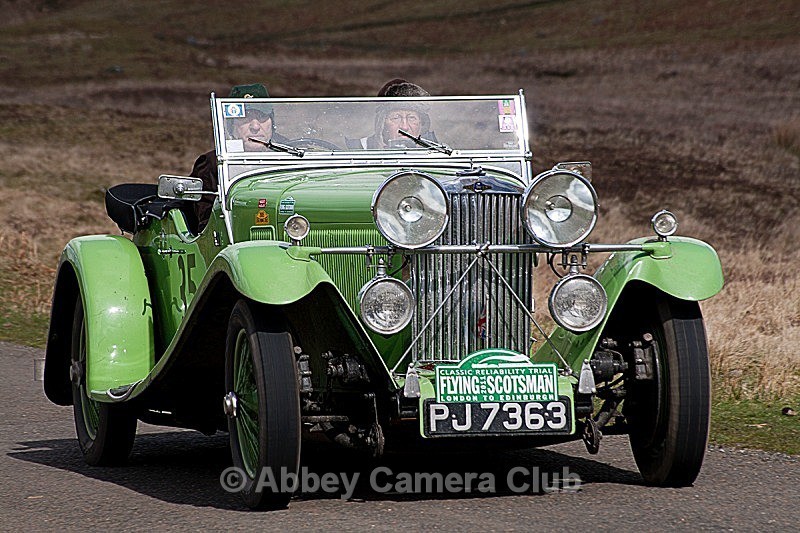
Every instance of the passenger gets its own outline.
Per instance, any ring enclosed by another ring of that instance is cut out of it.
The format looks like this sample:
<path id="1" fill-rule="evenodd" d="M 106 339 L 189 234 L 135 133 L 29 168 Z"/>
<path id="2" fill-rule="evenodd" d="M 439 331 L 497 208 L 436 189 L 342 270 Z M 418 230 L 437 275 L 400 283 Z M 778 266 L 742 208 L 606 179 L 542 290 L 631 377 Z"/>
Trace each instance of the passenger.
<path id="1" fill-rule="evenodd" d="M 426 104 L 419 102 L 399 102 L 395 104 L 383 102 L 377 105 L 375 124 L 375 131 L 373 135 L 357 139 L 346 139 L 346 146 L 351 149 L 382 149 L 394 147 L 417 147 L 414 143 L 397 131 L 401 129 L 416 137 L 420 136 L 426 139 L 436 141 L 435 135 L 430 130 L 430 121 Z M 403 79 L 397 78 L 386 83 L 379 91 L 377 97 L 422 97 L 431 96 L 428 92 L 419 86 Z"/>
<path id="2" fill-rule="evenodd" d="M 252 137 L 266 142 L 274 138 L 276 142 L 286 142 L 286 139 L 275 133 L 274 107 L 270 104 L 258 103 L 260 104 L 247 104 L 245 117 L 240 118 L 226 119 L 232 121 L 225 129 L 232 133 L 232 139 L 242 139 L 244 151 L 265 151 L 269 149 L 265 144 L 248 140 Z M 215 150 L 211 150 L 197 158 L 189 176 L 199 178 L 203 181 L 203 191 L 216 191 L 218 187 L 217 160 Z M 229 97 L 234 98 L 269 98 L 268 92 L 264 84 L 236 85 L 231 90 Z M 207 224 L 216 195 L 207 194 L 202 196 L 201 200 L 195 203 L 195 211 L 198 221 L 198 232 L 202 230 Z"/>

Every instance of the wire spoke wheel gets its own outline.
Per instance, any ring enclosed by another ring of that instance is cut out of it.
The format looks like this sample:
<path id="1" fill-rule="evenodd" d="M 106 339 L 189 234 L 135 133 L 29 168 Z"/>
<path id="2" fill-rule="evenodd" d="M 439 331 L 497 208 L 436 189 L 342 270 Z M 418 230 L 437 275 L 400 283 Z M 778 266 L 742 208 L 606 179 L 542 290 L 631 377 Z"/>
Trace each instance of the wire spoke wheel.
<path id="1" fill-rule="evenodd" d="M 287 332 L 268 320 L 268 309 L 241 299 L 234 307 L 229 322 L 226 344 L 225 389 L 236 396 L 236 411 L 228 420 L 233 464 L 245 474 L 241 495 L 248 506 L 254 509 L 274 509 L 286 507 L 293 493 L 285 487 L 276 487 L 260 482 L 269 479 L 268 473 L 278 481 L 283 472 L 296 474 L 299 470 L 300 448 L 300 408 L 296 366 L 291 338 Z"/>
<path id="2" fill-rule="evenodd" d="M 90 439 L 95 440 L 97 435 L 97 430 L 99 425 L 100 409 L 99 403 L 92 399 L 85 393 L 77 395 L 80 403 L 80 407 L 86 432 Z M 85 377 L 86 361 L 86 343 L 85 326 L 82 324 L 80 328 L 78 354 L 78 363 L 81 370 L 81 375 Z"/>
<path id="3" fill-rule="evenodd" d="M 259 453 L 259 414 L 256 379 L 253 367 L 252 355 L 246 333 L 243 328 L 237 335 L 235 353 L 235 373 L 234 390 L 238 397 L 238 418 L 236 426 L 241 450 L 244 468 L 250 478 L 256 478 Z"/>

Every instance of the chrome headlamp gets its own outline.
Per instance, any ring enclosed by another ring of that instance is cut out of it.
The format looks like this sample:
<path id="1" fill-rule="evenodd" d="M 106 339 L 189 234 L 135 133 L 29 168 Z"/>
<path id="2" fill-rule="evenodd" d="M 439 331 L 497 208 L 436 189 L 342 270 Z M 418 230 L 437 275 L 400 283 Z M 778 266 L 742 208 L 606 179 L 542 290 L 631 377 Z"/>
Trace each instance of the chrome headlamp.
<path id="1" fill-rule="evenodd" d="M 548 303 L 550 312 L 553 318 L 559 325 L 572 332 L 584 332 L 594 328 L 603 320 L 607 307 L 607 295 L 602 285 L 593 277 L 583 274 L 573 274 L 565 277 L 558 282 L 551 292 Z"/>
<path id="2" fill-rule="evenodd" d="M 285 221 L 284 228 L 287 233 L 294 243 L 298 243 L 304 239 L 308 234 L 310 230 L 310 222 L 303 216 L 298 214 L 294 214 Z"/>
<path id="3" fill-rule="evenodd" d="M 409 287 L 401 281 L 395 278 L 379 275 L 368 282 L 361 290 L 359 294 L 360 310 L 360 315 L 365 324 L 371 329 L 379 334 L 388 335 L 396 333 L 406 327 L 412 318 L 415 305 L 415 299 Z"/>
<path id="4" fill-rule="evenodd" d="M 658 236 L 662 238 L 672 235 L 676 232 L 678 225 L 677 219 L 674 214 L 666 210 L 663 210 L 656 213 L 651 220 L 651 225 Z"/>
<path id="5" fill-rule="evenodd" d="M 402 248 L 413 249 L 425 246 L 433 242 L 443 233 L 448 221 L 448 211 L 447 196 L 443 188 L 434 178 L 418 172 L 403 171 L 388 178 L 378 189 L 374 195 L 371 208 L 378 230 L 389 242 Z"/>
<path id="6" fill-rule="evenodd" d="M 584 240 L 595 226 L 597 219 L 597 199 L 595 190 L 586 178 L 577 173 L 563 170 L 552 170 L 539 175 L 527 188 L 522 198 L 522 216 L 526 229 L 538 243 L 548 246 L 563 248 L 571 246 Z"/>

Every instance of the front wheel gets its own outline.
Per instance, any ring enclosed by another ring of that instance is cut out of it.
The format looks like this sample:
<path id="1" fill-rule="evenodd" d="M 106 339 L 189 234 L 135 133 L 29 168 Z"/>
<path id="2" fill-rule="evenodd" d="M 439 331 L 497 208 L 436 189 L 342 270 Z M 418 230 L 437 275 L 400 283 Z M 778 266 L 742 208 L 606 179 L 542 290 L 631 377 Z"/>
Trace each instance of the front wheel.
<path id="1" fill-rule="evenodd" d="M 82 299 L 78 297 L 73 318 L 71 354 L 71 373 L 74 416 L 77 438 L 86 463 L 95 466 L 104 466 L 124 463 L 128 458 L 134 442 L 137 424 L 137 419 L 128 406 L 111 404 L 94 400 L 88 395 L 86 383 L 87 370 L 86 359 L 86 326 Z"/>
<path id="2" fill-rule="evenodd" d="M 659 302 L 657 314 L 647 329 L 653 336 L 654 375 L 652 380 L 631 382 L 625 413 L 630 425 L 630 443 L 636 463 L 646 483 L 653 485 L 677 487 L 691 485 L 699 474 L 708 441 L 710 414 L 710 378 L 708 352 L 703 321 L 698 303 L 670 299 Z"/>
<path id="3" fill-rule="evenodd" d="M 292 479 L 285 474 L 296 475 L 299 469 L 301 429 L 300 406 L 296 366 L 291 338 L 288 333 L 271 324 L 256 305 L 241 299 L 233 308 L 227 330 L 225 377 L 226 390 L 225 405 L 227 414 L 233 463 L 244 476 L 241 493 L 246 504 L 253 509 L 274 509 L 287 507 L 294 487 L 281 486 L 281 479 Z"/>

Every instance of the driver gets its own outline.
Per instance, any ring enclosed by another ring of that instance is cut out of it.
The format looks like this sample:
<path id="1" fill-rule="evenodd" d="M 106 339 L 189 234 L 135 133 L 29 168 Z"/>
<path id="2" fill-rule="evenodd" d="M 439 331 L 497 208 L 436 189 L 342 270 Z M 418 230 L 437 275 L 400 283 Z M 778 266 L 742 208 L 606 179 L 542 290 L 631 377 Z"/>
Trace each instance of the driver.
<path id="1" fill-rule="evenodd" d="M 245 116 L 241 118 L 225 119 L 232 122 L 225 129 L 232 134 L 232 140 L 241 139 L 243 146 L 242 151 L 265 151 L 269 148 L 262 143 L 249 140 L 249 138 L 256 138 L 265 142 L 273 139 L 277 142 L 286 142 L 286 139 L 275 132 L 274 110 L 272 104 L 247 104 Z M 217 160 L 215 150 L 211 150 L 197 158 L 189 175 L 203 180 L 203 191 L 216 191 L 218 187 Z M 246 85 L 240 85 L 232 87 L 229 98 L 269 98 L 268 91 L 263 84 L 258 83 Z M 198 232 L 204 228 L 207 224 L 216 195 L 208 194 L 202 196 L 201 200 L 195 203 L 195 211 L 198 221 Z"/>
<path id="2" fill-rule="evenodd" d="M 401 129 L 416 137 L 421 136 L 429 140 L 436 140 L 434 133 L 430 129 L 430 118 L 427 112 L 427 106 L 420 102 L 404 102 L 392 103 L 384 102 L 377 105 L 375 124 L 375 131 L 373 135 L 357 139 L 346 139 L 346 146 L 351 149 L 383 149 L 397 146 L 406 147 L 412 147 L 416 146 L 408 139 L 397 131 Z M 401 78 L 396 78 L 386 83 L 379 91 L 377 97 L 425 97 L 431 95 L 425 90 L 419 86 Z"/>

